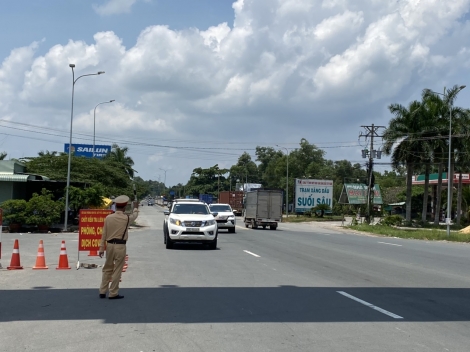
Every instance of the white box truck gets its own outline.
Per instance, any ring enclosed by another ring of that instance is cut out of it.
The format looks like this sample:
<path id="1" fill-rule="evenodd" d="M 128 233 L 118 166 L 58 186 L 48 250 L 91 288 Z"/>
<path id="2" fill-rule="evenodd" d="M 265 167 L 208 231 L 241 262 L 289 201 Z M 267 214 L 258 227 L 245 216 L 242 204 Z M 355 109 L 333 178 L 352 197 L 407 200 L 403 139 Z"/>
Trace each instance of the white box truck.
<path id="1" fill-rule="evenodd" d="M 282 218 L 283 196 L 283 190 L 276 190 L 260 189 L 249 192 L 246 192 L 244 199 L 244 221 L 247 228 L 251 226 L 254 230 L 260 226 L 264 228 L 268 226 L 272 230 L 276 230 L 278 225 Z"/>

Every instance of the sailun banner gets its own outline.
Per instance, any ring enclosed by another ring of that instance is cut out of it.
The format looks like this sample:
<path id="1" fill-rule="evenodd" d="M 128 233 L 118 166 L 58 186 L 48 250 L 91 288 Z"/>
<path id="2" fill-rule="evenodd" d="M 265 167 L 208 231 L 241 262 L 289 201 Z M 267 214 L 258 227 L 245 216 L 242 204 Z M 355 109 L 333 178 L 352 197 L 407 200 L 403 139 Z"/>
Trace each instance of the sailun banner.
<path id="1" fill-rule="evenodd" d="M 111 151 L 112 147 L 107 145 L 95 145 L 95 153 L 93 153 L 93 145 L 83 144 L 72 144 L 71 152 L 76 156 L 82 156 L 88 158 L 101 158 Z M 67 153 L 69 152 L 69 145 L 67 142 L 64 146 L 64 152 Z"/>

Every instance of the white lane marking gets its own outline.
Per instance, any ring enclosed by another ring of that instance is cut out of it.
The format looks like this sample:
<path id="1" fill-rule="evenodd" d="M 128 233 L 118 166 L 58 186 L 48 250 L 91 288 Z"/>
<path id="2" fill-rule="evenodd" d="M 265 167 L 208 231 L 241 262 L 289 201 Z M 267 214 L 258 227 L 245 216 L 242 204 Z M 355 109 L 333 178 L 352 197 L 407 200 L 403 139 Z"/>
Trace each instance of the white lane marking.
<path id="1" fill-rule="evenodd" d="M 383 244 L 395 246 L 402 246 L 402 245 L 390 243 L 384 242 L 379 242 L 377 243 Z"/>
<path id="2" fill-rule="evenodd" d="M 260 256 L 249 251 L 245 250 L 244 251 L 244 252 L 251 255 L 256 257 L 260 257 Z"/>
<path id="3" fill-rule="evenodd" d="M 385 310 L 379 307 L 372 305 L 372 304 L 355 297 L 343 291 L 337 291 L 337 293 L 356 301 L 371 308 L 389 316 L 395 319 L 402 319 L 404 318 L 400 316 Z"/>

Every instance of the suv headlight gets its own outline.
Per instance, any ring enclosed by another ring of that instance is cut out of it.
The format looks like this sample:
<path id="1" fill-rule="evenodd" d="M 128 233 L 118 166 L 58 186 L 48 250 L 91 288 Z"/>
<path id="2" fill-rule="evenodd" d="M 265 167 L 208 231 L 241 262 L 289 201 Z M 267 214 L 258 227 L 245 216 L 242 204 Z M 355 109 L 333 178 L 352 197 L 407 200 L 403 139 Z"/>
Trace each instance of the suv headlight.
<path id="1" fill-rule="evenodd" d="M 215 225 L 216 221 L 214 220 L 208 220 L 204 222 L 203 225 L 204 226 L 208 226 Z"/>
<path id="2" fill-rule="evenodd" d="M 228 220 L 235 220 L 235 216 L 233 215 L 232 215 L 228 217 Z"/>
<path id="3" fill-rule="evenodd" d="M 182 222 L 178 219 L 176 219 L 170 218 L 170 223 L 175 224 L 177 226 L 182 226 Z"/>

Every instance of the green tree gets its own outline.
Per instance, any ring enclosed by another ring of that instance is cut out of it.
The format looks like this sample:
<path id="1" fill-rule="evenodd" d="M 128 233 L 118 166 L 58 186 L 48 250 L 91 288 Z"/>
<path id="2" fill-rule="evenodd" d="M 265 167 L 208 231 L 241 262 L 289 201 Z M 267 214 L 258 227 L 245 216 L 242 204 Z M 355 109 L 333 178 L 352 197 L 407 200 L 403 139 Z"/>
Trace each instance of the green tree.
<path id="1" fill-rule="evenodd" d="M 395 117 L 390 120 L 389 125 L 383 135 L 384 141 L 384 153 L 391 156 L 392 165 L 396 167 L 401 164 L 405 165 L 407 169 L 406 175 L 407 179 L 406 204 L 406 222 L 411 223 L 411 207 L 413 167 L 420 159 L 419 152 L 422 151 L 423 145 L 422 141 L 419 137 L 431 127 L 426 119 L 422 118 L 421 109 L 422 104 L 418 101 L 414 101 L 409 104 L 408 109 L 400 104 L 391 104 L 388 109 Z"/>
<path id="2" fill-rule="evenodd" d="M 192 195 L 196 197 L 200 194 L 207 194 L 218 195 L 219 181 L 225 182 L 225 178 L 220 176 L 228 173 L 228 169 L 220 169 L 217 163 L 212 167 L 205 169 L 199 167 L 194 169 L 191 175 L 190 179 L 185 187 L 185 191 L 188 195 Z"/>
<path id="3" fill-rule="evenodd" d="M 258 170 L 256 163 L 252 161 L 251 156 L 245 151 L 239 158 L 237 164 L 232 166 L 230 169 L 230 174 L 238 179 L 242 183 L 259 183 L 260 181 Z"/>
<path id="4" fill-rule="evenodd" d="M 131 181 L 127 173 L 120 163 L 110 158 L 104 159 L 79 157 L 72 155 L 70 179 L 72 183 L 77 182 L 84 183 L 91 186 L 97 183 L 102 185 L 105 196 L 124 194 L 132 195 L 133 193 Z M 27 157 L 20 160 L 26 165 L 26 172 L 46 176 L 53 180 L 61 181 L 65 181 L 67 177 L 67 171 L 68 155 L 64 153 L 57 154 L 48 152 L 42 153 L 36 157 Z"/>
<path id="5" fill-rule="evenodd" d="M 96 184 L 92 186 L 84 189 L 72 186 L 70 186 L 69 191 L 69 207 L 76 212 L 82 209 L 93 207 L 99 207 L 103 205 L 103 198 L 104 190 L 102 184 Z"/>
<path id="6" fill-rule="evenodd" d="M 451 131 L 453 135 L 468 131 L 468 110 L 453 106 L 454 102 L 462 88 L 456 85 L 449 89 L 444 88 L 444 94 L 439 94 L 428 89 L 423 90 L 423 100 L 427 107 L 428 112 L 437 118 L 436 124 L 438 131 L 435 138 L 436 140 L 435 144 L 434 157 L 439 163 L 438 194 L 434 223 L 438 225 L 441 200 L 442 174 L 442 166 L 446 159 L 448 161 L 449 148 L 448 143 L 448 137 Z M 451 167 L 447 171 L 453 179 L 453 172 L 457 154 L 452 151 L 456 150 L 458 155 L 460 150 L 467 151 L 467 143 L 466 139 L 460 139 L 452 137 Z M 451 202 L 448 206 L 452 207 L 452 192 L 451 195 Z M 449 132 L 450 121 L 453 127 Z"/>
<path id="7" fill-rule="evenodd" d="M 32 198 L 28 200 L 26 207 L 26 223 L 30 225 L 46 225 L 50 226 L 60 220 L 61 213 L 63 209 L 64 204 L 62 202 L 53 200 L 53 193 L 43 188 L 40 194 L 34 192 Z"/>
<path id="8" fill-rule="evenodd" d="M 127 155 L 129 150 L 127 146 L 122 148 L 117 144 L 113 144 L 111 151 L 102 159 L 110 159 L 115 161 L 120 164 L 122 168 L 123 168 L 130 178 L 134 178 L 135 169 L 133 169 L 134 163 L 133 159 Z"/>

